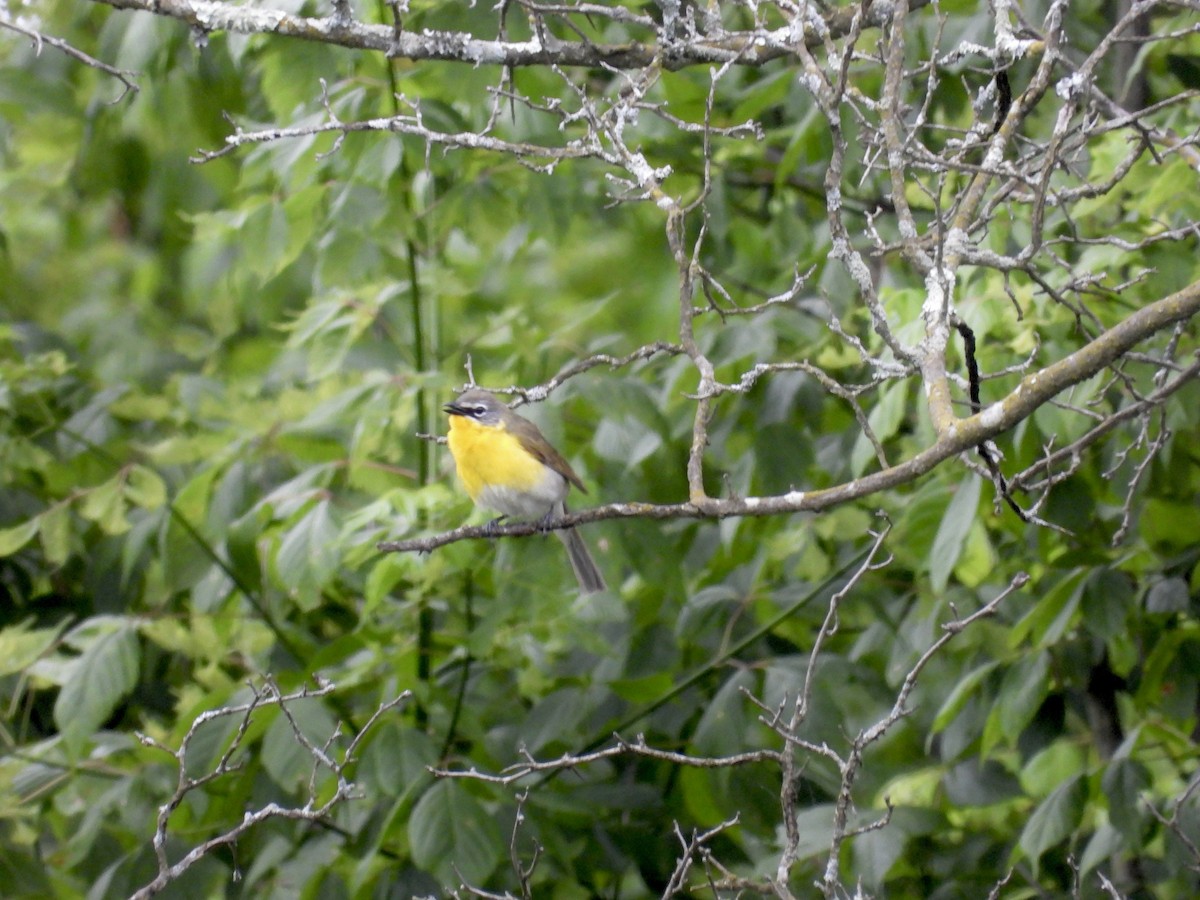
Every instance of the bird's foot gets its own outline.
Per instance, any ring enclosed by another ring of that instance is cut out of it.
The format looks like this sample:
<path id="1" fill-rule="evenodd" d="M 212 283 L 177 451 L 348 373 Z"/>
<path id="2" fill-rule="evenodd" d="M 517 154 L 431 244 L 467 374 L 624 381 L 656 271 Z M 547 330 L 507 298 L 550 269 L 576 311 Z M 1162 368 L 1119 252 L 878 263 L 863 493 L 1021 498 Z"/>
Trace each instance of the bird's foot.
<path id="1" fill-rule="evenodd" d="M 508 517 L 505 515 L 501 515 L 487 522 L 483 527 L 485 534 L 490 536 L 494 534 L 497 528 L 502 521 Z"/>

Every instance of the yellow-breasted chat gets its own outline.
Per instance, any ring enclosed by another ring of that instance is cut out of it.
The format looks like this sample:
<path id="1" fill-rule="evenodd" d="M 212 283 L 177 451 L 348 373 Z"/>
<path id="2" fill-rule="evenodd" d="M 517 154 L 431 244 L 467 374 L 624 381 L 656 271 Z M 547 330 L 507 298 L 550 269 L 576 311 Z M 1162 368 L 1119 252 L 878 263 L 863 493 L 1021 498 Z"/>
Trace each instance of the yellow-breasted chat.
<path id="1" fill-rule="evenodd" d="M 442 408 L 449 414 L 448 444 L 461 483 L 475 504 L 502 514 L 496 521 L 506 517 L 547 521 L 566 513 L 565 499 L 572 484 L 586 494 L 586 489 L 572 467 L 542 434 L 534 423 L 517 414 L 493 394 L 473 387 Z M 573 527 L 555 532 L 564 544 L 581 591 L 588 593 L 606 590 L 605 581 L 582 538 Z"/>

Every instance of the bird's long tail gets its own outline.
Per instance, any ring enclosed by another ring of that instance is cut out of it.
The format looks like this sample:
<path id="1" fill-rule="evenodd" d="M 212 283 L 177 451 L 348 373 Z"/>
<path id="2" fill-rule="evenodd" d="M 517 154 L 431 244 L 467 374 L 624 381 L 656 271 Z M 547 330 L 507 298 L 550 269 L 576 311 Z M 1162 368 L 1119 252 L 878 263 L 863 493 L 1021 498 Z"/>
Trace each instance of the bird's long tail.
<path id="1" fill-rule="evenodd" d="M 582 593 L 595 593 L 607 590 L 606 582 L 583 539 L 574 527 L 556 531 L 556 533 L 565 546 L 573 570 Z"/>

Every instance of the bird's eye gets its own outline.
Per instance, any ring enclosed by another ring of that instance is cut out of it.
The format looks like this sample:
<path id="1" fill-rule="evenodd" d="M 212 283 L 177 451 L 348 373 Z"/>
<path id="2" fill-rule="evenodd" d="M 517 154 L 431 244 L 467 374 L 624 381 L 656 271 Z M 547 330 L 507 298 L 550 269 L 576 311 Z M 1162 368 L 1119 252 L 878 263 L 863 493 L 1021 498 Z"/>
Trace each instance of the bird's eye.
<path id="1" fill-rule="evenodd" d="M 478 418 L 482 416 L 486 412 L 486 408 L 482 405 L 478 405 L 470 408 L 470 412 L 473 417 Z"/>

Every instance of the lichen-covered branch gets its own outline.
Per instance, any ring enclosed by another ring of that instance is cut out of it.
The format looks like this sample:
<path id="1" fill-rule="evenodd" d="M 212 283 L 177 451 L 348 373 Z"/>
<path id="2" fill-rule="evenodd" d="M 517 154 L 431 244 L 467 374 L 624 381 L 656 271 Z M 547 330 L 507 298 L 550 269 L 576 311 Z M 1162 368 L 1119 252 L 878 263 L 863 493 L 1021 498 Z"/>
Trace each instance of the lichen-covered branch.
<path id="1" fill-rule="evenodd" d="M 813 45 L 848 32 L 859 13 L 858 8 L 837 8 L 827 14 L 822 29 L 804 28 L 799 34 L 791 27 L 727 31 L 718 24 L 708 33 L 698 33 L 690 40 L 667 39 L 661 26 L 648 17 L 632 15 L 623 10 L 608 11 L 600 4 L 567 4 L 530 7 L 541 17 L 593 16 L 644 29 L 640 39 L 615 43 L 589 40 L 560 40 L 545 30 L 521 41 L 487 38 L 467 33 L 424 29 L 414 33 L 388 25 L 367 23 L 336 14 L 325 17 L 304 17 L 280 9 L 235 5 L 211 0 L 91 0 L 121 10 L 146 12 L 178 20 L 200 33 L 227 31 L 246 34 L 268 34 L 381 53 L 414 61 L 441 60 L 468 64 L 514 67 L 551 66 L 625 70 L 642 69 L 657 63 L 670 70 L 735 61 L 740 65 L 759 67 L 773 60 L 794 56 L 797 37 Z M 891 20 L 892 3 L 871 3 L 862 23 L 867 27 L 878 27 Z M 925 6 L 929 0 L 918 0 L 912 6 Z"/>

